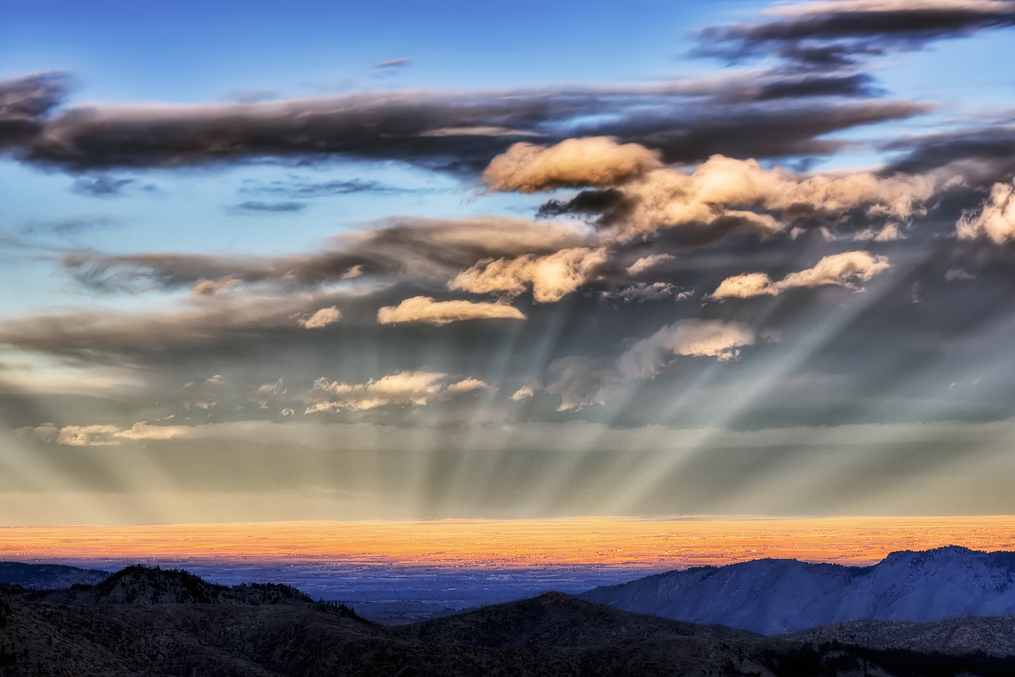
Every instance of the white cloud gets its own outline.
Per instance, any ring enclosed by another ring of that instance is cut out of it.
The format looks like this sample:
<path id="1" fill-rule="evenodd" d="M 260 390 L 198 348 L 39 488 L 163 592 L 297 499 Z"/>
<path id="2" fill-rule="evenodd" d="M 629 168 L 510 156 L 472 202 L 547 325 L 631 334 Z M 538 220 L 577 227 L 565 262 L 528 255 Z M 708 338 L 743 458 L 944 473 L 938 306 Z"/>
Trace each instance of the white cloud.
<path id="1" fill-rule="evenodd" d="M 280 377 L 276 382 L 263 384 L 252 392 L 248 394 L 248 401 L 258 404 L 261 409 L 267 409 L 269 403 L 275 395 L 282 394 L 286 392 L 283 388 L 283 381 Z"/>
<path id="2" fill-rule="evenodd" d="M 525 315 L 515 307 L 502 303 L 472 302 L 464 300 L 456 300 L 437 302 L 431 297 L 418 296 L 403 300 L 398 306 L 390 306 L 379 308 L 376 320 L 381 324 L 391 324 L 407 322 L 420 322 L 439 326 L 458 321 L 480 319 L 526 319 Z"/>
<path id="3" fill-rule="evenodd" d="M 431 402 L 449 395 L 459 394 L 487 386 L 478 379 L 465 379 L 449 384 L 447 374 L 437 372 L 417 371 L 403 371 L 359 384 L 349 384 L 320 378 L 316 380 L 312 389 L 304 398 L 309 403 L 305 413 L 330 412 L 346 410 L 361 411 L 392 405 L 426 406 Z"/>
<path id="4" fill-rule="evenodd" d="M 303 327 L 309 329 L 321 328 L 336 323 L 341 319 L 342 315 L 335 305 L 327 308 L 322 308 L 313 313 L 309 318 L 299 320 L 298 323 Z"/>
<path id="5" fill-rule="evenodd" d="M 446 391 L 449 394 L 462 394 L 488 388 L 489 386 L 487 383 L 479 379 L 472 378 L 468 378 L 448 385 Z"/>
<path id="6" fill-rule="evenodd" d="M 184 426 L 154 426 L 142 421 L 134 423 L 130 428 L 121 428 L 115 425 L 103 424 L 58 426 L 48 423 L 35 427 L 20 428 L 18 432 L 44 442 L 70 446 L 88 447 L 101 446 L 117 446 L 126 441 L 165 441 L 186 436 L 191 429 Z"/>
<path id="7" fill-rule="evenodd" d="M 493 191 L 535 192 L 567 187 L 613 185 L 662 166 L 657 153 L 637 144 L 619 144 L 610 137 L 591 137 L 579 139 L 568 139 L 550 147 L 536 145 L 522 142 L 512 145 L 507 152 L 492 159 L 481 178 Z"/>
<path id="8" fill-rule="evenodd" d="M 508 296 L 516 296 L 531 288 L 534 300 L 540 303 L 556 302 L 574 291 L 592 278 L 596 269 L 608 260 L 606 249 L 569 248 L 544 256 L 527 255 L 514 258 L 504 258 L 480 262 L 456 276 L 448 285 L 452 289 L 459 289 L 477 293 L 502 293 Z"/>
<path id="9" fill-rule="evenodd" d="M 960 239 L 973 239 L 984 236 L 998 244 L 1003 244 L 1015 238 L 1015 179 L 1011 184 L 994 183 L 989 197 L 983 204 L 978 212 L 964 213 L 957 223 L 957 234 Z"/>
<path id="10" fill-rule="evenodd" d="M 865 251 L 852 251 L 824 257 L 814 267 L 790 274 L 778 282 L 772 281 L 768 275 L 763 273 L 749 273 L 730 277 L 724 280 L 710 297 L 719 300 L 730 298 L 748 298 L 763 295 L 776 295 L 793 288 L 833 285 L 855 288 L 858 284 L 868 281 L 878 274 L 889 269 L 890 265 L 886 257 L 873 255 Z"/>
<path id="11" fill-rule="evenodd" d="M 536 392 L 532 385 L 525 385 L 516 390 L 510 397 L 511 400 L 518 402 L 532 398 Z"/>
<path id="12" fill-rule="evenodd" d="M 655 254 L 639 258 L 627 268 L 627 272 L 632 275 L 637 275 L 666 261 L 675 260 L 674 256 L 667 254 Z"/>
<path id="13" fill-rule="evenodd" d="M 617 359 L 617 369 L 624 378 L 652 378 L 675 356 L 712 357 L 720 361 L 730 361 L 738 358 L 742 347 L 753 345 L 757 339 L 755 332 L 745 324 L 731 321 L 688 319 L 663 327 L 652 335 L 635 343 Z"/>

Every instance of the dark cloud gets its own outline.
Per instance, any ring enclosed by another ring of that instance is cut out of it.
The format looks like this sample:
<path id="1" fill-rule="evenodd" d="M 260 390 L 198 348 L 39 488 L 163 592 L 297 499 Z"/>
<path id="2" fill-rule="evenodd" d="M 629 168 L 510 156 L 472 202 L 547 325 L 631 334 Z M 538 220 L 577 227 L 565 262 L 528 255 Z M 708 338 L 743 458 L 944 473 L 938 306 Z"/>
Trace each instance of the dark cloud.
<path id="1" fill-rule="evenodd" d="M 882 95 L 884 91 L 874 85 L 874 78 L 868 74 L 860 73 L 840 76 L 811 76 L 798 79 L 788 79 L 769 83 L 761 86 L 753 96 L 755 100 L 762 101 L 779 99 L 830 96 L 857 97 L 872 97 Z"/>
<path id="2" fill-rule="evenodd" d="M 927 173 L 947 168 L 954 175 L 961 176 L 971 185 L 984 186 L 997 181 L 1007 181 L 1015 172 L 1015 122 L 955 130 L 896 140 L 883 145 L 881 149 L 899 153 L 886 167 L 884 172 Z"/>
<path id="3" fill-rule="evenodd" d="M 64 257 L 64 265 L 83 283 L 98 289 L 139 291 L 152 287 L 171 288 L 224 279 L 248 283 L 268 282 L 289 287 L 310 287 L 345 278 L 378 275 L 436 281 L 441 284 L 478 261 L 490 258 L 550 254 L 564 248 L 589 244 L 590 236 L 582 228 L 512 218 L 486 217 L 460 220 L 410 219 L 388 222 L 385 227 L 335 238 L 329 247 L 320 252 L 276 258 L 254 257 L 229 257 L 194 254 L 143 254 L 124 256 L 105 256 L 91 252 L 75 252 Z"/>
<path id="4" fill-rule="evenodd" d="M 120 197 L 126 193 L 125 188 L 137 182 L 132 178 L 117 179 L 107 176 L 99 176 L 97 177 L 82 177 L 75 180 L 69 189 L 75 193 L 97 197 Z"/>
<path id="5" fill-rule="evenodd" d="M 279 180 L 263 183 L 252 183 L 243 187 L 240 192 L 250 194 L 283 196 L 294 199 L 309 199 L 334 196 L 366 193 L 377 194 L 402 194 L 420 192 L 419 189 L 411 189 L 392 186 L 381 182 L 356 178 L 349 180 L 336 180 L 315 182 L 302 177 L 292 177 L 286 180 Z"/>
<path id="6" fill-rule="evenodd" d="M 49 114 L 63 90 L 8 86 L 17 98 L 8 115 L 19 131 L 6 141 L 23 161 L 75 171 L 179 166 L 257 160 L 312 162 L 338 156 L 383 160 L 393 159 L 454 172 L 476 173 L 515 141 L 556 142 L 574 136 L 607 135 L 662 151 L 665 162 L 701 161 L 716 152 L 739 157 L 781 157 L 830 153 L 844 144 L 819 138 L 834 131 L 917 115 L 928 107 L 910 102 L 790 105 L 785 98 L 871 93 L 861 75 L 851 80 L 766 79 L 754 93 L 766 101 L 730 101 L 729 84 L 712 90 L 713 97 L 692 82 L 652 86 L 521 90 L 451 94 L 407 92 L 362 93 L 331 97 L 263 102 L 182 105 L 156 104 L 85 104 Z"/>
<path id="7" fill-rule="evenodd" d="M 241 213 L 255 213 L 259 212 L 280 213 L 292 213 L 301 211 L 306 208 L 306 204 L 302 202 L 291 201 L 279 202 L 245 201 L 233 207 L 234 211 Z"/>
<path id="8" fill-rule="evenodd" d="M 702 43 L 701 53 L 735 59 L 770 54 L 797 60 L 808 65 L 853 64 L 861 57 L 893 50 L 916 49 L 933 40 L 967 36 L 984 29 L 1015 26 L 1015 3 L 998 0 L 951 1 L 941 2 L 929 0 L 891 0 L 887 2 L 871 2 L 867 0 L 843 0 L 839 2 L 818 2 L 793 6 L 777 6 L 770 13 L 777 17 L 767 21 L 706 28 L 697 35 Z"/>
<path id="9" fill-rule="evenodd" d="M 70 85 L 70 78 L 65 73 L 41 73 L 0 81 L 0 149 L 22 146 L 37 136 L 41 129 L 43 118 L 64 100 Z"/>

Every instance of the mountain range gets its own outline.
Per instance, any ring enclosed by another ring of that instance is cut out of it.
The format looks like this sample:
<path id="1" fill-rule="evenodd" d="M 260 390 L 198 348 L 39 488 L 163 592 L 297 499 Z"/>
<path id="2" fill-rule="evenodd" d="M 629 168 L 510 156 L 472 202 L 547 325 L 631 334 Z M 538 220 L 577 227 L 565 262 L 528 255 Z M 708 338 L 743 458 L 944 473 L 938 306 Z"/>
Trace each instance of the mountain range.
<path id="1" fill-rule="evenodd" d="M 619 610 L 559 593 L 487 607 L 449 617 L 396 627 L 381 626 L 360 618 L 349 607 L 313 601 L 290 587 L 269 585 L 217 586 L 186 572 L 131 566 L 96 586 L 78 585 L 68 591 L 43 592 L 0 587 L 0 676 L 73 675 L 83 677 L 198 675 L 216 677 L 307 677 L 345 675 L 418 677 L 579 676 L 811 677 L 821 675 L 848 677 L 955 677 L 965 675 L 1008 677 L 1015 673 L 1015 657 L 963 652 L 926 651 L 838 641 L 833 628 L 823 628 L 815 638 L 762 636 L 743 630 L 681 622 Z"/>
<path id="2" fill-rule="evenodd" d="M 578 596 L 582 599 L 629 611 L 702 624 L 721 624 L 768 635 L 796 632 L 822 625 L 864 620 L 929 622 L 967 616 L 1015 616 L 1015 552 L 981 552 L 950 546 L 926 551 L 895 551 L 876 565 L 864 567 L 806 563 L 795 560 L 764 559 L 718 567 L 700 567 L 650 576 L 619 585 L 599 587 Z"/>

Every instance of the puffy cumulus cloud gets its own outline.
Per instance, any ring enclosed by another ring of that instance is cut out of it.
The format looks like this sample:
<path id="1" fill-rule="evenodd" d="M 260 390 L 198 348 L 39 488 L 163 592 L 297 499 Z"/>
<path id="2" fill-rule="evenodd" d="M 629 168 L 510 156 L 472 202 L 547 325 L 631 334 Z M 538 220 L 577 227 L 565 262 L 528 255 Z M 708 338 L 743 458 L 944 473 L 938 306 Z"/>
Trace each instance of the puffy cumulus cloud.
<path id="1" fill-rule="evenodd" d="M 342 315 L 335 305 L 328 307 L 319 309 L 307 318 L 298 320 L 298 324 L 307 329 L 313 329 L 326 327 L 341 320 Z"/>
<path id="2" fill-rule="evenodd" d="M 763 273 L 749 273 L 730 277 L 724 280 L 710 297 L 719 300 L 730 298 L 748 298 L 763 295 L 777 295 L 789 289 L 830 285 L 842 286 L 852 288 L 861 283 L 870 281 L 873 277 L 891 268 L 887 257 L 873 255 L 865 251 L 852 251 L 824 257 L 813 267 L 787 275 L 784 279 L 778 282 L 772 281 L 768 275 Z"/>
<path id="3" fill-rule="evenodd" d="M 532 385 L 526 385 L 517 389 L 510 397 L 511 400 L 518 402 L 533 398 L 535 394 L 535 387 Z"/>
<path id="4" fill-rule="evenodd" d="M 50 422 L 36 427 L 19 428 L 19 433 L 43 442 L 71 446 L 117 446 L 126 441 L 144 442 L 151 441 L 164 441 L 185 437 L 190 432 L 190 428 L 183 426 L 153 426 L 142 420 L 125 429 L 114 425 L 95 424 L 82 426 L 74 425 L 59 427 Z"/>
<path id="5" fill-rule="evenodd" d="M 637 144 L 618 144 L 615 139 L 607 137 L 592 137 L 579 139 L 568 139 L 549 147 L 522 142 L 512 145 L 506 153 L 493 158 L 481 178 L 493 191 L 516 191 L 526 193 L 550 190 L 565 187 L 614 185 L 662 166 L 658 153 Z"/>
<path id="6" fill-rule="evenodd" d="M 425 406 L 436 400 L 444 399 L 488 387 L 486 383 L 478 379 L 468 378 L 451 382 L 447 374 L 427 371 L 403 371 L 359 384 L 351 384 L 320 378 L 315 381 L 312 390 L 303 397 L 308 405 L 305 414 L 345 411 L 364 411 L 393 405 L 404 406 Z"/>
<path id="7" fill-rule="evenodd" d="M 449 283 L 449 288 L 464 290 L 476 293 L 500 293 L 514 297 L 531 288 L 534 300 L 539 303 L 557 302 L 593 278 L 598 268 L 608 261 L 607 249 L 569 248 L 544 256 L 527 255 L 510 259 L 505 258 L 480 262 L 459 274 Z"/>
<path id="8" fill-rule="evenodd" d="M 957 234 L 960 239 L 971 239 L 986 237 L 998 244 L 1003 244 L 1015 238 L 1015 179 L 1010 183 L 994 183 L 988 199 L 984 202 L 979 211 L 964 213 L 957 223 Z"/>
<path id="9" fill-rule="evenodd" d="M 652 378 L 675 356 L 702 357 L 712 357 L 720 361 L 730 361 L 738 358 L 742 347 L 754 345 L 757 340 L 757 334 L 748 325 L 732 321 L 691 319 L 680 321 L 662 328 L 650 336 L 635 343 L 617 359 L 617 369 L 624 378 Z"/>
<path id="10" fill-rule="evenodd" d="M 446 392 L 451 395 L 468 393 L 483 389 L 489 388 L 489 384 L 479 379 L 473 378 L 468 378 L 451 384 L 447 386 Z"/>
<path id="11" fill-rule="evenodd" d="M 653 254 L 651 255 L 639 258 L 627 268 L 627 272 L 632 275 L 638 275 L 665 262 L 676 259 L 674 256 L 667 254 Z"/>
<path id="12" fill-rule="evenodd" d="M 418 296 L 406 299 L 397 306 L 381 307 L 377 313 L 377 321 L 381 324 L 393 324 L 409 322 L 418 322 L 441 326 L 453 322 L 478 319 L 526 319 L 525 315 L 515 307 L 501 303 L 473 302 L 465 300 L 454 300 L 438 302 L 431 297 Z"/>
<path id="13" fill-rule="evenodd" d="M 934 182 L 927 177 L 898 175 L 885 178 L 869 172 L 860 172 L 838 176 L 828 175 L 799 176 L 781 168 L 764 169 L 756 160 L 741 160 L 715 155 L 689 173 L 668 169 L 655 170 L 619 188 L 630 205 L 629 213 L 617 224 L 622 237 L 651 232 L 663 227 L 690 225 L 704 226 L 721 232 L 735 227 L 765 235 L 786 229 L 801 215 L 839 215 L 863 207 L 868 217 L 889 220 L 907 220 L 920 211 L 920 204 L 933 194 Z"/>

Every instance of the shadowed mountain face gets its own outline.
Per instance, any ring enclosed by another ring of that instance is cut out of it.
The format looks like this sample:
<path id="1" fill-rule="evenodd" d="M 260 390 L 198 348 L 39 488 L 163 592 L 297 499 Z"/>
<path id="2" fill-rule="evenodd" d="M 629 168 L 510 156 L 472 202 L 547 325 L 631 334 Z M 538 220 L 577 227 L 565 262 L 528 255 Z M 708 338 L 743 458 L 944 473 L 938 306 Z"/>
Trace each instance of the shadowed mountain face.
<path id="1" fill-rule="evenodd" d="M 29 564 L 17 562 L 0 562 L 0 584 L 15 585 L 30 589 L 53 589 L 64 588 L 79 584 L 91 585 L 99 583 L 109 576 L 109 572 L 93 569 L 85 569 L 69 566 L 50 564 Z"/>
<path id="2" fill-rule="evenodd" d="M 650 639 L 668 639 L 676 637 L 702 637 L 744 639 L 761 637 L 753 633 L 716 625 L 708 626 L 622 611 L 606 606 L 583 601 L 569 595 L 553 592 L 527 600 L 483 607 L 477 610 L 445 618 L 426 621 L 392 629 L 395 635 L 434 644 L 450 645 L 468 643 L 494 647 L 517 647 L 531 645 L 570 647 L 592 647 Z"/>
<path id="3" fill-rule="evenodd" d="M 880 648 L 902 649 L 920 652 L 943 652 L 951 654 L 969 654 L 980 652 L 995 656 L 1015 656 L 1015 616 L 987 617 L 970 616 L 923 624 L 906 621 L 889 621 L 861 620 L 822 626 L 784 636 L 783 638 L 803 641 L 817 644 L 830 641 Z"/>
<path id="4" fill-rule="evenodd" d="M 632 611 L 698 623 L 721 624 L 771 635 L 802 630 L 824 624 L 864 619 L 927 622 L 963 616 L 998 616 L 1015 614 L 1015 552 L 984 553 L 953 546 L 923 552 L 899 551 L 872 567 L 849 567 L 827 564 L 810 564 L 792 560 L 760 560 L 721 567 L 703 567 L 651 576 L 622 585 L 596 588 L 579 596 L 584 599 Z"/>

